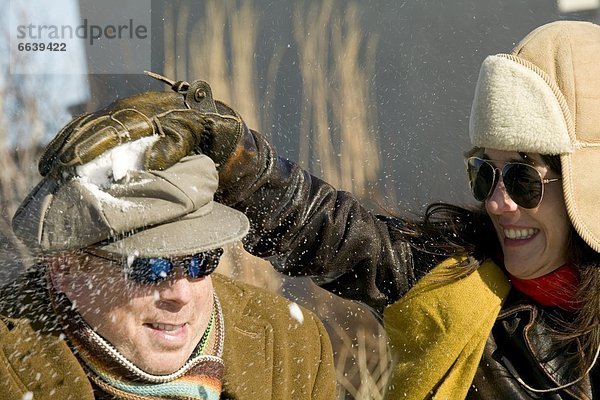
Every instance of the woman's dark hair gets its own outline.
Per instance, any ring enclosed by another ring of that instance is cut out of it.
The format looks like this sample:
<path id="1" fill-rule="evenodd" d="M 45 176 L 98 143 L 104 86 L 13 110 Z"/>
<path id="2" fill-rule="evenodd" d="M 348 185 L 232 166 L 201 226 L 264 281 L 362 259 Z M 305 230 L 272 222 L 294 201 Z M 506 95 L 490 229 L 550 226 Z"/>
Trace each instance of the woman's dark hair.
<path id="1" fill-rule="evenodd" d="M 412 251 L 412 256 L 417 277 L 424 275 L 434 266 L 449 257 L 460 254 L 467 256 L 466 260 L 458 264 L 448 278 L 457 279 L 468 275 L 477 269 L 486 258 L 496 258 L 501 252 L 494 228 L 483 206 L 477 207 L 462 207 L 442 202 L 430 204 L 426 209 L 424 216 L 411 218 L 396 216 L 386 218 L 388 225 L 395 227 L 390 233 L 398 240 L 408 243 Z"/>

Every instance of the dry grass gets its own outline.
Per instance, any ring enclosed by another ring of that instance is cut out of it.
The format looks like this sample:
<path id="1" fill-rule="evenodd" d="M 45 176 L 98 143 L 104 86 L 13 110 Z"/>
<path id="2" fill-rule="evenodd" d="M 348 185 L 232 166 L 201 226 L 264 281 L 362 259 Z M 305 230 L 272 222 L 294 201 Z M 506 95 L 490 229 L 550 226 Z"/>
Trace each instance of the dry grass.
<path id="1" fill-rule="evenodd" d="M 361 30 L 358 4 L 350 3 L 340 10 L 333 0 L 326 0 L 320 3 L 304 4 L 298 2 L 294 15 L 294 36 L 299 46 L 300 70 L 303 80 L 304 97 L 303 114 L 299 137 L 301 164 L 314 170 L 319 168 L 324 179 L 340 189 L 347 190 L 360 197 L 369 195 L 369 185 L 376 181 L 380 167 L 378 146 L 374 132 L 376 111 L 371 100 L 369 76 L 373 76 L 377 38 L 373 35 L 365 36 Z M 310 143 L 314 143 L 311 153 Z"/>
<path id="2" fill-rule="evenodd" d="M 369 78 L 374 72 L 377 37 L 364 35 L 360 27 L 360 10 L 357 4 L 326 0 L 321 2 L 297 3 L 293 18 L 293 33 L 297 46 L 300 72 L 303 82 L 302 116 L 298 135 L 301 165 L 314 171 L 336 186 L 366 198 L 370 194 L 369 187 L 376 181 L 380 167 L 378 147 L 374 132 L 376 124 Z M 282 47 L 276 47 L 269 63 L 266 94 L 260 99 L 257 90 L 258 77 L 254 57 L 261 22 L 250 1 L 238 2 L 234 0 L 208 0 L 203 3 L 203 17 L 195 22 L 189 19 L 189 4 L 185 2 L 171 7 L 165 20 L 165 75 L 174 79 L 203 79 L 210 83 L 216 98 L 229 104 L 241 114 L 249 126 L 260 131 L 270 125 L 276 76 L 284 53 Z M 340 398 L 382 399 L 389 371 L 389 357 L 385 332 L 371 317 L 348 318 L 348 314 L 359 314 L 353 306 L 332 301 L 333 296 L 322 295 L 319 289 L 308 288 L 304 303 L 325 319 L 335 348 Z M 276 291 L 282 288 L 281 278 L 267 262 L 251 256 L 238 245 L 228 250 L 226 260 L 220 267 L 220 271 L 237 278 Z"/>
<path id="3" fill-rule="evenodd" d="M 372 332 L 361 327 L 350 335 L 344 330 L 338 327 L 337 334 L 341 339 L 343 345 L 339 347 L 339 352 L 337 360 L 337 378 L 341 392 L 340 397 L 344 396 L 356 399 L 365 399 L 382 400 L 385 396 L 387 385 L 391 371 L 390 367 L 391 357 L 388 351 L 386 341 L 381 339 L 386 336 L 381 326 L 378 331 Z M 356 381 L 355 377 L 359 377 L 357 386 Z M 375 343 L 373 347 L 369 342 Z"/>

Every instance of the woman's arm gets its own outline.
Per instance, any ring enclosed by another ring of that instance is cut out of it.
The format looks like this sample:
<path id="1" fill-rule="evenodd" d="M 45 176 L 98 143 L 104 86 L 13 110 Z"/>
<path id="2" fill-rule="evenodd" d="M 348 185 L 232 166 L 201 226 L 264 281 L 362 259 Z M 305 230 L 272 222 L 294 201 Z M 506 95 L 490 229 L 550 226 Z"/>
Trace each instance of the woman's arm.
<path id="1" fill-rule="evenodd" d="M 418 278 L 415 273 L 410 246 L 383 219 L 376 216 L 361 206 L 356 198 L 349 193 L 335 190 L 332 186 L 301 169 L 297 164 L 277 156 L 269 142 L 259 133 L 246 129 L 233 152 L 226 162 L 219 167 L 220 179 L 218 200 L 245 213 L 251 221 L 252 230 L 245 240 L 245 246 L 252 254 L 269 259 L 279 272 L 296 276 L 309 276 L 322 287 L 345 298 L 361 301 L 381 313 L 385 305 L 392 303 L 409 290 Z"/>

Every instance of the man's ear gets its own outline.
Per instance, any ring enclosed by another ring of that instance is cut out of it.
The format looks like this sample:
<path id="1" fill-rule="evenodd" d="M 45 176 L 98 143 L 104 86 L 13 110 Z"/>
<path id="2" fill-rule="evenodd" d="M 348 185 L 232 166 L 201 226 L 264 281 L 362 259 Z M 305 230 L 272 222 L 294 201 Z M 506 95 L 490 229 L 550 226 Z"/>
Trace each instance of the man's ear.
<path id="1" fill-rule="evenodd" d="M 53 255 L 46 258 L 46 261 L 49 269 L 51 282 L 56 291 L 59 292 L 65 293 L 68 289 L 70 281 L 70 276 L 72 265 L 72 257 L 65 255 Z"/>

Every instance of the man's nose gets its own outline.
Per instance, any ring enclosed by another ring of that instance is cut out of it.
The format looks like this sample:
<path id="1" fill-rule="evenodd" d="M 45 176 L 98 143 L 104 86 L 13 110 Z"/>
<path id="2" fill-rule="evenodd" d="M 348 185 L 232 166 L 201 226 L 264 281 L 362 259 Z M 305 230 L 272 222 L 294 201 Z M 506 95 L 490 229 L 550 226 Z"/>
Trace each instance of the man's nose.
<path id="1" fill-rule="evenodd" d="M 169 277 L 169 279 L 159 284 L 156 290 L 157 296 L 156 294 L 157 300 L 167 303 L 179 306 L 182 306 L 192 301 L 193 297 L 193 282 L 188 277 L 183 268 L 175 268 L 173 275 Z"/>

